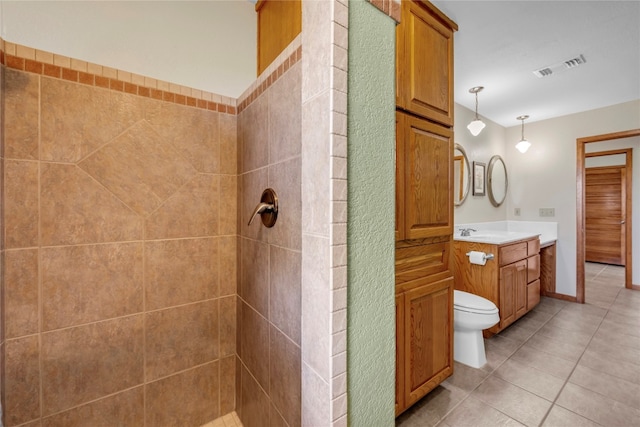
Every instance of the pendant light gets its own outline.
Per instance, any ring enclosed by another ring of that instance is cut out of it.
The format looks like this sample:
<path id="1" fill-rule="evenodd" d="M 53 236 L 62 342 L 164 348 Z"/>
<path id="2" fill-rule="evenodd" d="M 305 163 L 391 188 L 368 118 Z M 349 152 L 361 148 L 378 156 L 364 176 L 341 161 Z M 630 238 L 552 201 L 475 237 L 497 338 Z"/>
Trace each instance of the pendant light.
<path id="1" fill-rule="evenodd" d="M 516 145 L 516 149 L 522 153 L 524 153 L 528 150 L 531 145 L 531 143 L 525 139 L 524 134 L 524 120 L 528 119 L 530 117 L 527 115 L 521 115 L 516 118 L 517 120 L 521 120 L 522 124 L 521 139 Z"/>
<path id="2" fill-rule="evenodd" d="M 479 135 L 485 126 L 485 124 L 479 119 L 478 112 L 478 92 L 482 91 L 485 87 L 480 86 L 469 89 L 469 92 L 475 94 L 475 118 L 467 127 L 472 135 L 475 136 Z"/>

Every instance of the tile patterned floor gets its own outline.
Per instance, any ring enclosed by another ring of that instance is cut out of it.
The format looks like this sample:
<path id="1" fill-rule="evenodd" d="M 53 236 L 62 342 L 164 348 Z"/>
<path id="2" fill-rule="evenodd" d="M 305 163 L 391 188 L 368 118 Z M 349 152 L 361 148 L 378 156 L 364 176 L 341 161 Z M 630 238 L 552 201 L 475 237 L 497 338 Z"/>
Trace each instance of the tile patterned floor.
<path id="1" fill-rule="evenodd" d="M 243 427 L 242 423 L 239 418 L 236 412 L 234 411 L 229 413 L 214 420 L 202 426 L 203 427 Z"/>
<path id="2" fill-rule="evenodd" d="M 589 426 L 640 426 L 640 292 L 624 289 L 624 268 L 587 263 L 585 292 L 587 304 L 579 304 L 546 298 L 533 310 L 501 333 L 485 341 L 488 363 L 481 369 L 475 369 L 456 363 L 453 375 L 422 400 L 396 420 L 396 427 L 517 426 L 551 426 L 566 427 Z"/>

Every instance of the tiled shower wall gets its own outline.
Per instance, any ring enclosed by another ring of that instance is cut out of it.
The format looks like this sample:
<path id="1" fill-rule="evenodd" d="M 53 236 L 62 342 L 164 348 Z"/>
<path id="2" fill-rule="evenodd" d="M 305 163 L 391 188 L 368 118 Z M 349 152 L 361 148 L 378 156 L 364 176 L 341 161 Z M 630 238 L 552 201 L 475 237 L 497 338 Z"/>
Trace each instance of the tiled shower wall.
<path id="1" fill-rule="evenodd" d="M 237 412 L 245 427 L 301 425 L 301 193 L 301 49 L 297 40 L 289 48 L 294 50 L 274 72 L 281 76 L 272 84 L 272 79 L 267 79 L 245 109 L 245 102 L 240 102 L 238 119 L 239 139 L 240 272 L 238 294 L 238 354 L 241 361 L 238 365 Z M 265 228 L 258 217 L 248 226 L 250 215 L 259 201 L 263 190 L 270 187 L 277 191 L 279 210 L 277 222 L 273 228 Z"/>
<path id="2" fill-rule="evenodd" d="M 4 323 L 3 404 L 5 425 L 61 426 L 78 425 L 198 426 L 234 409 L 236 358 L 236 305 L 237 213 L 236 115 L 207 109 L 211 103 L 176 103 L 178 95 L 164 98 L 164 92 L 116 82 L 115 90 L 100 86 L 115 84 L 113 79 L 58 67 L 57 78 L 46 75 L 57 66 L 32 60 L 21 64 L 8 56 L 4 67 L 3 186 Z M 139 91 L 137 95 L 127 93 L 127 88 Z"/>

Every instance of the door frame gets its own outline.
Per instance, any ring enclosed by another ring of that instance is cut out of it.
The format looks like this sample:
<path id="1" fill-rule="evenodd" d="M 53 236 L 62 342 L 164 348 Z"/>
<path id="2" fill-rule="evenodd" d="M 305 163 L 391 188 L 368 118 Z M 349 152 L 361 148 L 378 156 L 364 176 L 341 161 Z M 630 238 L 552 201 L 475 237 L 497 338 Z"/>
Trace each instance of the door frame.
<path id="1" fill-rule="evenodd" d="M 640 136 L 640 128 L 631 130 L 580 138 L 577 139 L 576 199 L 577 204 L 576 223 L 577 244 L 576 259 L 576 300 L 580 303 L 585 303 L 585 211 L 584 207 L 585 199 L 585 172 L 586 144 Z M 626 198 L 626 210 L 625 233 L 627 237 L 625 244 L 625 288 L 640 290 L 640 286 L 632 285 L 632 219 L 631 215 L 632 191 L 627 191 Z M 632 155 L 626 155 L 626 182 L 627 190 L 631 190 L 632 172 Z M 603 155 L 627 152 L 623 149 L 610 151 Z"/>

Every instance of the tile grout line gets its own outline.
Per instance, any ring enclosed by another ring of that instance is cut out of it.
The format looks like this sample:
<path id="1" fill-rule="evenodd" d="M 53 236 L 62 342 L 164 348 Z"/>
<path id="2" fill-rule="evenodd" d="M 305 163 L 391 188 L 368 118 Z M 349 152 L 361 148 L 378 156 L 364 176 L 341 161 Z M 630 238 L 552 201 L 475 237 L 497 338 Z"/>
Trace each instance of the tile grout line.
<path id="1" fill-rule="evenodd" d="M 589 341 L 580 355 L 573 368 L 567 377 L 562 386 L 556 395 L 545 415 L 541 421 L 539 427 L 543 425 L 551 411 L 556 405 L 556 403 L 568 383 L 569 383 L 570 379 L 588 348 L 601 326 L 609 312 L 609 307 L 604 314 L 597 327 L 593 333 Z M 575 413 L 575 412 L 563 407 L 565 409 L 577 415 L 582 416 L 582 415 Z M 589 419 L 591 422 L 597 423 L 596 421 Z M 621 288 L 616 296 L 621 292 Z"/>

